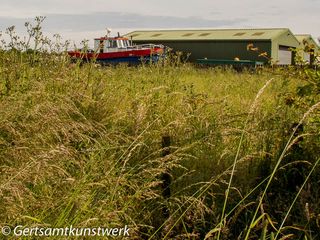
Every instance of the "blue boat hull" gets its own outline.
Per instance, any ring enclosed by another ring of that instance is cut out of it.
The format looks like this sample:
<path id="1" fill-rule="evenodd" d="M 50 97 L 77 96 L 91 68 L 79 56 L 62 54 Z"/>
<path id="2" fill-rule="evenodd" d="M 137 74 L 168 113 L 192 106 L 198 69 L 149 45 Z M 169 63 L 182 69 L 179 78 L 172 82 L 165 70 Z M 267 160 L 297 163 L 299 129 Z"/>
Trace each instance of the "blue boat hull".
<path id="1" fill-rule="evenodd" d="M 159 61 L 160 57 L 161 56 L 155 55 L 151 56 L 143 57 L 137 56 L 127 57 L 117 58 L 113 58 L 97 59 L 96 61 L 103 64 L 108 64 L 127 63 L 132 64 L 151 63 L 156 63 Z"/>

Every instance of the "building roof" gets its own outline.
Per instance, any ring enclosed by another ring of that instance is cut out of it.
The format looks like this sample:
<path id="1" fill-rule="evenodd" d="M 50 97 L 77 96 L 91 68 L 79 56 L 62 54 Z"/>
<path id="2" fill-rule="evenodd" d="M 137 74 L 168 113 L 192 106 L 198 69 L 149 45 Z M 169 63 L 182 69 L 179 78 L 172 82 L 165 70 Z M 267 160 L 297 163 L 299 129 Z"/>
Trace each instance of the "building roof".
<path id="1" fill-rule="evenodd" d="M 311 38 L 311 35 L 309 34 L 295 34 L 295 36 L 298 40 L 299 42 L 303 42 L 303 40 L 310 38 Z"/>
<path id="2" fill-rule="evenodd" d="M 134 31 L 127 34 L 125 36 L 137 41 L 150 40 L 207 40 L 271 40 L 276 38 L 283 34 L 288 33 L 292 34 L 288 28 L 269 28 L 265 29 L 216 29 L 186 30 L 150 30 Z"/>
<path id="3" fill-rule="evenodd" d="M 314 45 L 318 50 L 320 47 L 313 38 L 310 34 L 299 34 L 295 35 L 295 36 L 299 42 L 301 44 L 299 45 L 304 45 L 304 41 L 305 42 L 308 44 Z"/>

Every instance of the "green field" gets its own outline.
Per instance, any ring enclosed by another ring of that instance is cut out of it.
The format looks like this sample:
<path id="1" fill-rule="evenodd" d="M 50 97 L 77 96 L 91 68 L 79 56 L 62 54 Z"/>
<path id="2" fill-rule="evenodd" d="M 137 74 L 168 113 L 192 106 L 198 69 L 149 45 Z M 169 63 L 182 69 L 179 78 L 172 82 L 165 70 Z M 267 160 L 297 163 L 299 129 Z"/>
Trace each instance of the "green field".
<path id="1" fill-rule="evenodd" d="M 222 239 L 319 239 L 320 225 L 319 154 L 320 150 L 319 71 L 301 68 L 276 69 L 272 68 L 261 69 L 255 72 L 226 70 L 215 68 L 201 68 L 172 60 L 158 65 L 102 67 L 93 63 L 72 65 L 66 55 L 43 52 L 27 52 L 1 49 L 0 57 L 0 226 L 59 227 L 123 227 L 127 225 L 130 229 L 130 239 Z M 170 176 L 170 195 L 164 190 L 163 178 Z M 167 148 L 162 147 L 163 137 L 171 140 Z"/>

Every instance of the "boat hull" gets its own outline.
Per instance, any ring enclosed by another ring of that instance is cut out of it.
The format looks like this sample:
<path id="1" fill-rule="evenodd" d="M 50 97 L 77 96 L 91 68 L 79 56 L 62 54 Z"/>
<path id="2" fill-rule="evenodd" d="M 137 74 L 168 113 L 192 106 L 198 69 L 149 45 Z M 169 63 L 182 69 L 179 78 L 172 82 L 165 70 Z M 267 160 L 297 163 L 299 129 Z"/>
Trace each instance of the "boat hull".
<path id="1" fill-rule="evenodd" d="M 73 59 L 80 59 L 86 61 L 94 61 L 107 64 L 110 63 L 124 63 L 137 64 L 147 62 L 154 62 L 152 63 L 158 62 L 163 54 L 163 48 L 151 48 L 153 49 L 124 50 L 115 52 L 99 53 L 86 53 L 78 51 L 72 51 L 68 52 L 69 56 Z"/>
<path id="2" fill-rule="evenodd" d="M 96 59 L 97 62 L 109 64 L 107 63 L 127 63 L 134 64 L 145 63 L 149 63 L 153 62 L 154 63 L 159 61 L 160 56 L 151 56 L 137 57 L 133 56 L 135 57 L 130 57 L 112 58 L 102 58 Z"/>

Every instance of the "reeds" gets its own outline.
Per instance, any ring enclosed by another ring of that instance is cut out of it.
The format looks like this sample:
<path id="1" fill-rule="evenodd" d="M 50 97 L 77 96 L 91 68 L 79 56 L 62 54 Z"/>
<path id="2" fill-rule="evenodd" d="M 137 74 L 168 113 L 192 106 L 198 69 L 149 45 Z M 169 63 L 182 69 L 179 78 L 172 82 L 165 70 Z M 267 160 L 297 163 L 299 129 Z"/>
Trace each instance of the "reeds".
<path id="1" fill-rule="evenodd" d="M 62 227 L 69 225 L 81 227 L 129 225 L 133 229 L 131 239 L 270 239 L 291 235 L 297 238 L 303 235 L 308 239 L 317 239 L 319 206 L 317 184 L 319 173 L 317 166 L 319 147 L 318 108 L 319 96 L 310 91 L 308 98 L 296 97 L 296 89 L 305 85 L 298 79 L 301 75 L 278 70 L 265 69 L 258 73 L 243 72 L 239 73 L 232 70 L 202 69 L 179 61 L 157 65 L 98 67 L 94 63 L 80 64 L 71 64 L 64 53 L 50 52 L 40 48 L 36 53 L 29 54 L 23 51 L 4 48 L 0 51 L 0 194 L 1 225 L 51 226 Z M 298 165 L 305 175 L 297 190 L 291 192 L 276 187 L 287 185 L 287 177 Z M 162 197 L 161 175 L 164 171 L 172 177 L 170 198 Z M 161 142 L 163 136 L 171 136 L 170 154 L 163 156 Z M 288 159 L 295 150 L 302 151 L 304 158 Z M 303 132 L 295 135 L 300 124 L 304 125 Z M 293 97 L 289 105 L 287 99 L 289 94 Z M 163 214 L 164 205 L 170 216 Z M 278 212 L 285 203 L 288 207 Z M 309 212 L 305 216 L 296 212 Z M 282 195 L 289 196 L 286 200 Z"/>

